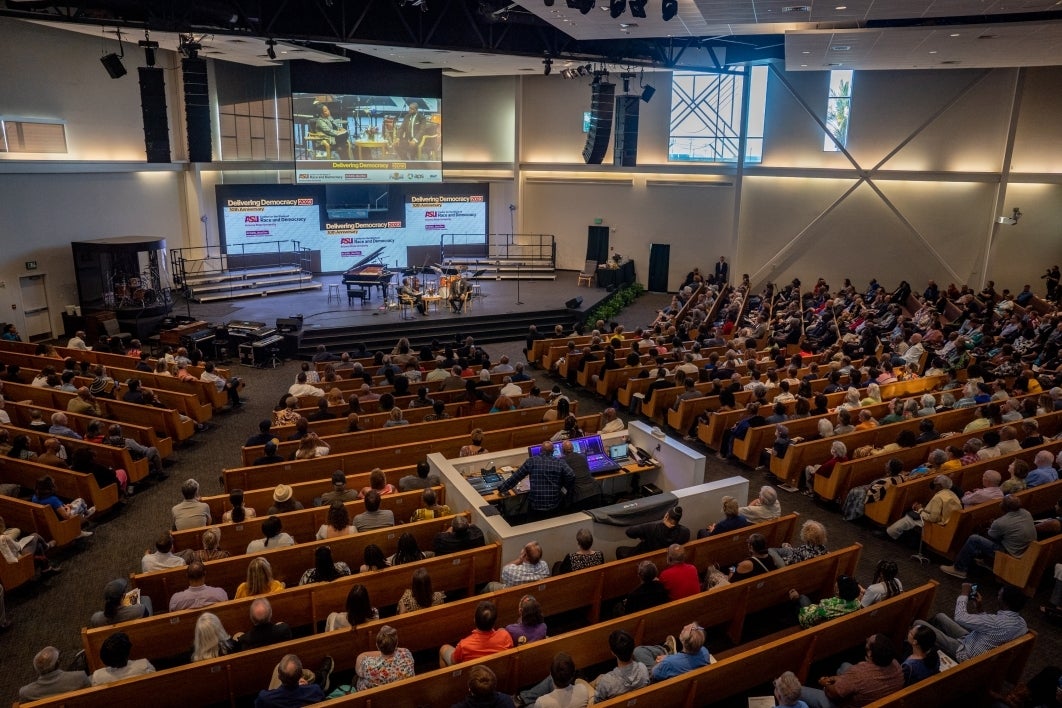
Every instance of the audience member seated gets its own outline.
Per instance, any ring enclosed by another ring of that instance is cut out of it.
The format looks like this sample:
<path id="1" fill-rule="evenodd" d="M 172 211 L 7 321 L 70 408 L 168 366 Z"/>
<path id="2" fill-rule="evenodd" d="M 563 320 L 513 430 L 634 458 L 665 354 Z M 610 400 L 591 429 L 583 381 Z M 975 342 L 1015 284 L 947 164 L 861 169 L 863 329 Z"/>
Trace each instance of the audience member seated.
<path id="1" fill-rule="evenodd" d="M 228 596 L 224 589 L 207 585 L 205 567 L 200 561 L 194 561 L 187 566 L 187 577 L 189 584 L 188 589 L 172 594 L 169 603 L 169 612 L 188 609 L 197 609 L 228 600 Z"/>
<path id="2" fill-rule="evenodd" d="M 155 672 L 154 666 L 146 659 L 140 659 L 130 660 L 132 644 L 127 634 L 123 632 L 116 632 L 105 639 L 100 650 L 100 659 L 104 667 L 96 670 L 91 676 L 91 685 L 98 686 L 114 682 L 123 679 Z"/>
<path id="3" fill-rule="evenodd" d="M 533 595 L 525 595 L 519 602 L 518 610 L 519 616 L 517 622 L 507 625 L 506 630 L 512 638 L 513 644 L 517 646 L 543 639 L 547 636 L 548 629 L 543 617 L 541 605 Z"/>
<path id="4" fill-rule="evenodd" d="M 635 646 L 634 638 L 624 630 L 616 630 L 610 634 L 608 641 L 610 650 L 617 662 L 617 666 L 609 672 L 600 675 L 592 682 L 595 702 L 606 700 L 645 686 L 649 681 L 649 672 L 645 664 L 632 659 Z"/>
<path id="5" fill-rule="evenodd" d="M 974 489 L 965 493 L 962 498 L 962 505 L 966 508 L 990 501 L 999 501 L 1005 496 L 1001 488 L 1001 474 L 994 470 L 986 470 L 982 476 L 982 481 L 983 487 Z"/>
<path id="6" fill-rule="evenodd" d="M 247 632 L 237 634 L 234 638 L 241 650 L 252 649 L 290 640 L 292 636 L 291 628 L 284 622 L 273 622 L 271 605 L 266 598 L 257 598 L 250 604 L 249 615 L 251 627 Z"/>
<path id="7" fill-rule="evenodd" d="M 409 649 L 398 647 L 398 631 L 389 625 L 383 625 L 377 634 L 375 641 L 377 649 L 360 653 L 356 658 L 355 671 L 357 677 L 356 688 L 360 691 L 412 677 L 414 673 L 414 659 Z"/>
<path id="8" fill-rule="evenodd" d="M 398 488 L 400 492 L 405 492 L 417 489 L 425 489 L 439 484 L 440 480 L 439 476 L 431 472 L 429 464 L 425 461 L 422 461 L 417 464 L 415 475 L 406 475 L 399 479 Z"/>
<path id="9" fill-rule="evenodd" d="M 696 538 L 700 539 L 719 534 L 723 534 L 749 526 L 753 523 L 739 513 L 739 504 L 735 498 L 729 495 L 722 498 L 722 510 L 725 517 L 720 521 L 709 525 L 704 529 L 698 530 Z"/>
<path id="10" fill-rule="evenodd" d="M 157 447 L 143 445 L 134 439 L 125 436 L 120 425 L 115 423 L 109 426 L 107 436 L 101 441 L 105 444 L 117 447 L 124 448 L 129 451 L 133 460 L 147 459 L 151 474 L 158 479 L 166 479 L 163 462 Z"/>
<path id="11" fill-rule="evenodd" d="M 42 699 L 50 696 L 89 687 L 91 683 L 89 677 L 82 671 L 62 671 L 59 667 L 60 651 L 52 646 L 46 646 L 37 653 L 33 660 L 33 666 L 37 676 L 36 680 L 19 688 L 19 700 L 26 702 Z"/>
<path id="12" fill-rule="evenodd" d="M 343 628 L 354 628 L 365 622 L 379 619 L 379 610 L 372 606 L 367 588 L 361 584 L 355 584 L 348 592 L 346 599 L 344 612 L 331 612 L 326 619 L 325 630 L 330 631 Z"/>
<path id="13" fill-rule="evenodd" d="M 965 579 L 969 570 L 977 557 L 983 558 L 991 566 L 995 552 L 1000 551 L 1019 558 L 1036 538 L 1035 524 L 1030 512 L 1022 507 L 1021 498 L 1014 495 L 1006 495 L 1000 504 L 1002 515 L 992 522 L 985 536 L 973 534 L 967 539 L 957 555 L 953 565 L 941 565 L 941 571 L 952 576 Z"/>
<path id="14" fill-rule="evenodd" d="M 605 562 L 603 552 L 593 550 L 594 537 L 588 528 L 581 528 L 577 531 L 576 538 L 578 547 L 576 551 L 569 553 L 560 561 L 555 564 L 552 570 L 553 575 L 562 574 L 600 565 Z"/>
<path id="15" fill-rule="evenodd" d="M 873 582 L 860 592 L 860 607 L 868 607 L 880 601 L 897 595 L 903 591 L 902 584 L 898 578 L 898 566 L 894 561 L 887 559 L 881 559 L 876 566 Z"/>
<path id="16" fill-rule="evenodd" d="M 482 530 L 470 522 L 466 516 L 460 515 L 454 518 L 449 528 L 441 532 L 437 533 L 433 541 L 433 549 L 436 556 L 467 550 L 485 545 L 485 538 Z"/>
<path id="17" fill-rule="evenodd" d="M 488 600 L 484 600 L 478 603 L 475 614 L 475 629 L 455 646 L 444 644 L 439 651 L 440 668 L 465 661 L 486 656 L 511 648 L 514 644 L 510 635 L 505 629 L 494 629 L 497 618 L 497 609 L 494 603 Z"/>
<path id="18" fill-rule="evenodd" d="M 193 552 L 193 558 L 204 563 L 211 560 L 216 560 L 226 558 L 230 556 L 231 552 L 219 548 L 220 542 L 220 529 L 214 527 L 204 531 L 202 535 L 202 542 L 203 548 Z"/>
<path id="19" fill-rule="evenodd" d="M 365 511 L 354 516 L 354 524 L 358 532 L 374 529 L 395 526 L 394 511 L 380 509 L 381 493 L 375 489 L 371 489 L 364 495 Z"/>
<path id="20" fill-rule="evenodd" d="M 694 595 L 701 591 L 699 575 L 696 566 L 685 561 L 686 557 L 684 547 L 676 543 L 668 547 L 667 554 L 668 565 L 660 573 L 659 577 L 661 582 L 667 589 L 669 600 L 673 601 Z"/>
<path id="21" fill-rule="evenodd" d="M 454 513 L 448 505 L 438 504 L 435 490 L 431 488 L 425 488 L 422 494 L 420 507 L 416 509 L 410 519 L 410 523 L 423 520 L 450 516 Z"/>
<path id="22" fill-rule="evenodd" d="M 1030 471 L 1026 478 L 1026 487 L 1031 488 L 1052 482 L 1058 480 L 1058 472 L 1053 466 L 1053 457 L 1051 452 L 1043 450 L 1038 452 L 1034 459 L 1035 468 Z"/>
<path id="23" fill-rule="evenodd" d="M 278 484 L 274 490 L 273 499 L 273 505 L 266 511 L 270 516 L 283 513 L 305 509 L 303 504 L 293 497 L 293 490 L 291 486 L 286 484 Z"/>
<path id="24" fill-rule="evenodd" d="M 233 653 L 238 651 L 238 646 L 225 629 L 217 616 L 210 612 L 204 612 L 197 618 L 195 628 L 192 653 L 190 659 L 194 662 L 215 658 Z"/>
<path id="25" fill-rule="evenodd" d="M 661 521 L 646 523 L 628 527 L 625 532 L 628 538 L 640 540 L 636 546 L 622 546 L 617 548 L 616 553 L 617 559 L 623 559 L 635 555 L 663 549 L 673 544 L 686 544 L 690 538 L 690 530 L 681 524 L 683 512 L 682 507 L 677 505 L 667 511 Z"/>
<path id="26" fill-rule="evenodd" d="M 96 511 L 95 506 L 91 507 L 80 497 L 73 500 L 68 504 L 64 504 L 58 497 L 54 481 L 51 476 L 47 475 L 38 479 L 31 502 L 50 506 L 55 512 L 59 519 L 66 520 L 78 516 L 85 520 L 89 519 Z M 91 536 L 92 532 L 82 531 L 79 537 L 84 538 Z"/>
<path id="27" fill-rule="evenodd" d="M 399 537 L 397 545 L 396 553 L 388 557 L 384 563 L 388 566 L 395 566 L 399 565 L 419 562 L 434 555 L 431 551 L 425 552 L 421 551 L 414 535 L 405 531 Z"/>
<path id="28" fill-rule="evenodd" d="M 329 582 L 338 578 L 350 575 L 351 571 L 346 562 L 334 560 L 330 546 L 318 546 L 314 552 L 315 563 L 314 567 L 307 569 L 302 575 L 299 581 L 299 586 L 320 582 Z"/>
<path id="29" fill-rule="evenodd" d="M 386 476 L 382 469 L 377 467 L 370 471 L 370 482 L 369 486 L 363 488 L 360 493 L 362 497 L 366 497 L 370 491 L 375 491 L 381 496 L 389 495 L 397 493 L 398 489 L 386 481 Z"/>
<path id="30" fill-rule="evenodd" d="M 331 669 L 332 662 L 330 658 L 326 657 L 327 670 L 319 672 L 314 679 L 308 680 L 299 657 L 293 654 L 286 654 L 280 661 L 276 669 L 277 686 L 260 691 L 254 702 L 255 708 L 292 708 L 314 704 L 325 700 L 326 696 L 327 679 Z"/>
<path id="31" fill-rule="evenodd" d="M 927 626 L 915 624 L 910 628 L 905 641 L 911 647 L 911 654 L 902 662 L 901 667 L 904 677 L 904 685 L 908 686 L 937 674 L 940 670 L 940 660 L 937 648 L 937 638 L 935 633 Z"/>
<path id="32" fill-rule="evenodd" d="M 100 627 L 106 625 L 119 623 L 151 616 L 154 611 L 150 597 L 140 595 L 139 589 L 129 592 L 128 581 L 122 577 L 108 582 L 104 590 L 104 609 L 93 614 L 89 622 L 89 627 Z"/>
<path id="33" fill-rule="evenodd" d="M 825 527 L 818 521 L 808 520 L 801 526 L 800 535 L 800 545 L 794 547 L 787 543 L 783 543 L 781 548 L 774 550 L 785 564 L 789 565 L 813 558 L 828 553 L 827 544 L 827 533 Z"/>
<path id="34" fill-rule="evenodd" d="M 271 566 L 266 558 L 256 557 L 251 560 L 247 569 L 246 580 L 238 586 L 233 599 L 238 599 L 277 592 L 285 588 L 285 583 L 273 578 Z"/>
<path id="35" fill-rule="evenodd" d="M 788 598 L 798 604 L 798 620 L 801 627 L 808 628 L 824 621 L 836 618 L 860 609 L 860 603 L 859 599 L 861 588 L 855 579 L 846 575 L 841 575 L 836 579 L 835 590 L 835 596 L 821 599 L 818 603 L 813 603 L 806 595 L 798 593 L 796 589 L 790 589 Z"/>
<path id="36" fill-rule="evenodd" d="M 199 493 L 200 484 L 195 480 L 190 478 L 182 484 L 181 491 L 184 500 L 172 508 L 173 530 L 182 530 L 196 528 L 210 525 L 212 521 L 210 506 L 200 500 Z"/>
<path id="37" fill-rule="evenodd" d="M 281 519 L 276 516 L 269 516 L 261 525 L 262 538 L 256 539 L 250 542 L 245 551 L 248 556 L 263 550 L 294 545 L 295 541 L 293 537 L 284 532 Z"/>
<path id="38" fill-rule="evenodd" d="M 397 614 L 402 614 L 429 607 L 443 604 L 446 600 L 445 593 L 441 591 L 433 591 L 430 575 L 426 568 L 421 567 L 414 571 L 412 576 L 411 587 L 406 589 L 397 604 Z"/>
<path id="39" fill-rule="evenodd" d="M 468 684 L 469 697 L 453 706 L 452 708 L 515 708 L 512 698 L 508 695 L 497 691 L 497 679 L 493 671 L 485 665 L 473 665 L 468 672 L 469 677 Z"/>
<path id="40" fill-rule="evenodd" d="M 752 500 L 748 505 L 739 508 L 739 515 L 743 516 L 753 523 L 775 519 L 781 517 L 781 509 L 777 491 L 769 485 L 764 485 L 760 490 L 757 498 Z"/>
<path id="41" fill-rule="evenodd" d="M 865 705 L 899 690 L 904 686 L 903 672 L 895 658 L 896 652 L 889 638 L 883 634 L 875 634 L 867 639 L 864 661 L 854 665 L 844 663 L 839 667 L 837 675 L 821 677 L 818 682 L 822 689 L 804 687 L 801 692 L 801 698 L 811 708 L 834 708 L 840 706 L 858 706 Z"/>
<path id="42" fill-rule="evenodd" d="M 657 566 L 652 561 L 644 560 L 637 566 L 637 573 L 641 583 L 627 595 L 622 604 L 621 611 L 625 613 L 632 613 L 651 608 L 669 602 L 667 589 L 659 579 Z"/>
<path id="43" fill-rule="evenodd" d="M 1026 634 L 1029 628 L 1020 613 L 1027 601 L 1021 589 L 1006 584 L 998 591 L 999 609 L 995 614 L 983 611 L 983 596 L 978 592 L 973 592 L 973 584 L 963 583 L 960 594 L 956 598 L 953 618 L 939 612 L 933 619 L 931 624 L 922 620 L 916 620 L 915 624 L 929 628 L 936 636 L 936 646 L 952 658 L 961 663 Z"/>
<path id="44" fill-rule="evenodd" d="M 332 486 L 332 490 L 323 493 L 318 501 L 318 505 L 330 505 L 337 501 L 343 503 L 358 500 L 360 496 L 357 490 L 346 489 L 346 476 L 343 471 L 337 469 L 332 474 L 331 478 Z"/>
<path id="45" fill-rule="evenodd" d="M 169 531 L 160 534 L 155 543 L 155 552 L 146 551 L 141 560 L 141 573 L 148 573 L 171 568 L 180 567 L 186 565 L 186 559 L 173 553 L 173 537 Z"/>
<path id="46" fill-rule="evenodd" d="M 319 540 L 348 536 L 356 533 L 356 528 L 352 525 L 348 510 L 343 502 L 336 500 L 329 505 L 326 523 L 319 528 L 315 536 Z"/>
<path id="47" fill-rule="evenodd" d="M 651 680 L 655 682 L 678 676 L 688 672 L 708 665 L 710 658 L 708 650 L 705 646 L 706 638 L 705 630 L 694 622 L 684 626 L 680 632 L 677 645 L 673 636 L 669 635 L 666 639 L 664 645 L 645 645 L 636 647 L 633 653 L 634 660 L 641 662 L 649 669 Z"/>
<path id="48" fill-rule="evenodd" d="M 898 540 L 905 532 L 918 528 L 922 528 L 926 522 L 942 526 L 947 524 L 952 514 L 962 509 L 963 503 L 952 490 L 953 482 L 949 476 L 941 474 L 936 476 L 931 483 L 930 488 L 934 495 L 925 506 L 918 502 L 913 503 L 911 509 L 886 529 L 887 536 L 893 540 Z"/>
<path id="49" fill-rule="evenodd" d="M 752 533 L 748 539 L 748 549 L 751 555 L 732 568 L 728 579 L 733 582 L 756 576 L 774 570 L 778 567 L 774 557 L 770 554 L 765 536 L 758 533 Z"/>
<path id="50" fill-rule="evenodd" d="M 264 454 L 256 458 L 252 461 L 252 466 L 258 466 L 277 463 L 285 461 L 283 457 L 277 454 L 278 445 L 278 441 L 274 438 L 265 443 L 263 450 Z"/>
<path id="51" fill-rule="evenodd" d="M 519 556 L 513 561 L 505 565 L 501 571 L 500 582 L 492 582 L 487 584 L 484 592 L 491 592 L 519 585 L 541 581 L 550 576 L 550 567 L 542 558 L 542 549 L 537 541 L 530 541 L 523 548 Z"/>
<path id="52" fill-rule="evenodd" d="M 256 518 L 256 513 L 254 509 L 244 505 L 244 492 L 240 489 L 233 489 L 229 495 L 229 500 L 232 508 L 223 513 L 222 522 L 228 522 L 241 523 L 246 520 Z"/>

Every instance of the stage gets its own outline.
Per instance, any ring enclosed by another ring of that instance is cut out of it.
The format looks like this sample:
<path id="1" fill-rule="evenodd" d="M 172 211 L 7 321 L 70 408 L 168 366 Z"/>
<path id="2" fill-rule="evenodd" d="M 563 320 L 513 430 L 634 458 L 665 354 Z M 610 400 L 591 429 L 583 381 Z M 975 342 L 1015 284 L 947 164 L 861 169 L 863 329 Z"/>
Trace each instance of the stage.
<path id="1" fill-rule="evenodd" d="M 433 340 L 453 341 L 455 336 L 470 335 L 483 342 L 509 341 L 522 338 L 532 323 L 545 333 L 552 331 L 554 324 L 563 324 L 567 330 L 610 294 L 605 288 L 576 286 L 577 271 L 558 271 L 556 281 L 519 281 L 511 280 L 475 281 L 477 294 L 464 314 L 452 314 L 445 300 L 430 305 L 426 317 L 414 310 L 403 310 L 386 306 L 378 288 L 373 288 L 370 300 L 363 302 L 359 297 L 349 301 L 341 274 L 316 277 L 323 286 L 322 290 L 207 303 L 177 302 L 171 314 L 209 322 L 219 326 L 231 321 L 262 322 L 273 327 L 278 318 L 303 317 L 297 355 L 309 355 L 319 343 L 333 351 L 344 351 L 358 341 L 373 349 L 392 346 L 397 337 L 408 336 L 417 345 Z M 582 302 L 578 308 L 566 308 L 566 302 L 582 297 Z M 394 298 L 393 286 L 388 293 Z"/>

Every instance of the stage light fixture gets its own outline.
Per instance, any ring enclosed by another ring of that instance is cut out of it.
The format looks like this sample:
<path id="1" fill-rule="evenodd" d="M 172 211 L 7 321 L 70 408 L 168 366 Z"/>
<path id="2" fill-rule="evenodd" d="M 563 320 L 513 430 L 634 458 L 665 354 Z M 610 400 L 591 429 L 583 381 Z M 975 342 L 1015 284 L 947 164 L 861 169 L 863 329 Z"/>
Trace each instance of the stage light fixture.
<path id="1" fill-rule="evenodd" d="M 620 17 L 625 12 L 627 4 L 627 0 L 610 0 L 609 7 L 609 11 L 611 18 L 615 19 Z"/>
<path id="2" fill-rule="evenodd" d="M 629 0 L 629 6 L 630 14 L 634 17 L 644 19 L 647 17 L 645 9 L 648 0 Z"/>
<path id="3" fill-rule="evenodd" d="M 195 39 L 193 34 L 183 34 L 179 36 L 179 43 L 178 50 L 183 57 L 187 59 L 194 59 L 198 58 L 198 53 L 202 48 L 201 43 Z"/>
<path id="4" fill-rule="evenodd" d="M 669 21 L 677 15 L 678 9 L 678 4 L 677 0 L 662 0 L 661 11 L 662 9 L 662 17 L 664 21 Z"/>
<path id="5" fill-rule="evenodd" d="M 276 42 L 274 39 L 270 38 L 271 39 L 266 40 L 267 52 L 266 50 L 267 55 L 270 60 L 277 60 L 277 55 L 275 50 Z"/>
<path id="6" fill-rule="evenodd" d="M 550 57 L 545 57 L 543 60 L 544 69 L 543 70 L 543 74 L 548 77 L 551 74 L 553 61 Z"/>
<path id="7" fill-rule="evenodd" d="M 651 100 L 656 90 L 652 85 L 644 85 L 641 95 L 641 100 L 647 103 Z"/>

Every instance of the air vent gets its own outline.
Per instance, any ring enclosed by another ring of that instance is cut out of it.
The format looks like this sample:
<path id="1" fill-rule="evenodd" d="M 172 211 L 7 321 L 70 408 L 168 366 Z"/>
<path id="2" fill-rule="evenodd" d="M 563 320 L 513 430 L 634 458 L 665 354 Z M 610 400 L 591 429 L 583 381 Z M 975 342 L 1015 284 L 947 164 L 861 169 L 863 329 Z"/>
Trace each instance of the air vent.
<path id="1" fill-rule="evenodd" d="M 941 62 L 941 64 L 946 65 L 954 65 L 961 64 L 961 60 L 946 60 Z"/>
<path id="2" fill-rule="evenodd" d="M 803 12 L 808 13 L 811 11 L 811 7 L 806 5 L 801 5 L 799 6 L 786 6 L 782 8 L 782 12 L 786 13 L 799 12 Z"/>
<path id="3" fill-rule="evenodd" d="M 840 52 L 846 52 L 851 50 L 851 45 L 835 45 L 830 47 L 831 51 Z"/>

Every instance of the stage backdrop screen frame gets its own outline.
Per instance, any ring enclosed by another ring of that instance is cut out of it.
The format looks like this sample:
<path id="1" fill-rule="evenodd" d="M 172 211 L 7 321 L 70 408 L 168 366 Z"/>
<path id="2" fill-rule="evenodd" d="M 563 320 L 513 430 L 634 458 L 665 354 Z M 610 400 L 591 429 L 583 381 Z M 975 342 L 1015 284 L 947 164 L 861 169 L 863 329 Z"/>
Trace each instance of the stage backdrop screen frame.
<path id="1" fill-rule="evenodd" d="M 487 257 L 489 183 L 461 183 L 457 184 L 321 185 L 220 185 L 216 186 L 219 232 L 223 252 L 230 255 L 274 252 L 287 248 L 286 241 L 320 253 L 322 274 L 343 272 L 379 249 L 381 253 L 372 260 L 391 268 L 433 265 L 457 256 Z"/>

